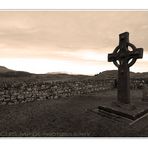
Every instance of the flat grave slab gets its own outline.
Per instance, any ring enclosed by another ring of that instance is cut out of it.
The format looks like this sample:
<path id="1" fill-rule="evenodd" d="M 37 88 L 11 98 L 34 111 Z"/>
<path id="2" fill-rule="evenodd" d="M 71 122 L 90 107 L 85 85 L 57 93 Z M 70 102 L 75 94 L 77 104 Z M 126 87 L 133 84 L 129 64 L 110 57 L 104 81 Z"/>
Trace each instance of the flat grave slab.
<path id="1" fill-rule="evenodd" d="M 148 103 L 142 102 L 138 101 L 140 102 L 135 102 L 132 104 L 124 104 L 117 102 L 110 102 L 104 103 L 98 106 L 98 108 L 94 109 L 93 112 L 95 112 L 99 114 L 102 113 L 114 116 L 115 114 L 115 116 L 119 116 L 133 121 L 133 120 L 137 120 L 137 119 L 142 117 L 143 116 L 147 113 L 148 113 Z"/>

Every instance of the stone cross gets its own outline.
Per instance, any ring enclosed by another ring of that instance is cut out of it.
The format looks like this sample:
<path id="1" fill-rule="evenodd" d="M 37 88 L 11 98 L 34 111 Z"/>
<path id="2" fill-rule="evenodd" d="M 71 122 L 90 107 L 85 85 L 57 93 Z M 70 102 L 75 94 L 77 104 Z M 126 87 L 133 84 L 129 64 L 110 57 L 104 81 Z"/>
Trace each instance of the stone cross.
<path id="1" fill-rule="evenodd" d="M 108 62 L 113 62 L 118 69 L 118 84 L 117 101 L 124 104 L 129 104 L 130 102 L 130 74 L 129 69 L 136 61 L 138 59 L 143 57 L 143 49 L 141 48 L 137 48 L 132 44 L 129 41 L 129 33 L 127 32 L 125 32 L 119 35 L 119 45 L 114 49 L 113 53 L 109 54 L 108 55 Z"/>

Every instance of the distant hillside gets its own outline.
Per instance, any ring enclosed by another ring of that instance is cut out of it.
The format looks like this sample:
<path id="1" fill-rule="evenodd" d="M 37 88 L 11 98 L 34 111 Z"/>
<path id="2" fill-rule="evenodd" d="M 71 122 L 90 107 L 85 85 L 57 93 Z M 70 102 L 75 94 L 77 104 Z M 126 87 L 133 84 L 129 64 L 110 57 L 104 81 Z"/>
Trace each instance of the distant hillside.
<path id="1" fill-rule="evenodd" d="M 116 79 L 118 75 L 118 71 L 116 70 L 108 70 L 106 71 L 100 72 L 100 73 L 95 75 L 95 77 L 99 78 L 100 79 Z M 140 79 L 148 79 L 148 72 L 139 73 L 131 72 L 130 72 L 130 76 L 131 78 Z"/>
<path id="2" fill-rule="evenodd" d="M 73 80 L 78 79 L 82 80 L 83 79 L 87 79 L 91 77 L 92 76 L 84 75 L 77 75 L 62 73 L 58 73 L 54 72 L 52 73 L 44 74 L 41 76 L 45 77 L 45 75 L 48 79 L 49 80 L 63 80 L 61 81 L 69 80 Z"/>
<path id="3" fill-rule="evenodd" d="M 0 77 L 24 77 L 29 76 L 32 74 L 28 72 L 18 71 L 9 71 L 7 72 L 3 73 L 5 72 L 1 73 L 0 72 Z"/>
<path id="4" fill-rule="evenodd" d="M 17 71 L 9 69 L 3 66 L 0 66 L 0 77 L 22 77 L 31 75 L 31 73 L 22 71 Z"/>
<path id="5" fill-rule="evenodd" d="M 95 75 L 95 77 L 102 79 L 112 79 L 117 78 L 117 73 L 118 75 L 117 70 L 108 70 L 106 71 L 100 72 L 100 73 Z"/>
<path id="6" fill-rule="evenodd" d="M 63 73 L 58 72 L 54 72 L 43 74 L 35 74 L 23 71 L 17 71 L 10 69 L 7 68 L 3 66 L 0 66 L 0 77 L 3 77 L 1 78 L 6 77 L 30 77 L 32 79 L 38 79 L 50 81 L 57 81 L 61 80 L 59 81 L 71 80 L 80 79 L 80 80 L 89 78 L 91 76 L 83 75 L 75 75 Z"/>
<path id="7" fill-rule="evenodd" d="M 58 81 L 73 80 L 80 79 L 78 80 L 90 79 L 94 78 L 95 79 L 117 79 L 118 75 L 118 71 L 116 70 L 109 70 L 101 72 L 100 73 L 95 75 L 96 76 L 81 75 L 77 75 L 55 72 L 48 73 L 44 74 L 35 74 L 23 71 L 17 71 L 10 69 L 7 68 L 3 66 L 0 66 L 0 77 L 28 77 L 38 79 L 50 81 Z M 130 72 L 130 77 L 136 79 L 147 79 L 148 81 L 148 72 L 138 73 Z"/>
<path id="8" fill-rule="evenodd" d="M 7 73 L 5 72 L 15 71 L 10 69 L 9 69 L 3 66 L 0 66 L 0 73 Z"/>

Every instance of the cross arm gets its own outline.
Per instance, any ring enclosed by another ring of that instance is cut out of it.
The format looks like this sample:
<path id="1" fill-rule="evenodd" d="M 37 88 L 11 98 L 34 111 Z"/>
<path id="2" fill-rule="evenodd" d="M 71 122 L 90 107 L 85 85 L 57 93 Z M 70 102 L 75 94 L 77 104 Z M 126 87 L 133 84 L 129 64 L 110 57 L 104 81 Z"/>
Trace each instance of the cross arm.
<path id="1" fill-rule="evenodd" d="M 117 60 L 117 58 L 118 54 L 116 53 L 112 53 L 108 54 L 108 62 L 112 62 Z"/>
<path id="2" fill-rule="evenodd" d="M 129 57 L 128 55 L 129 59 L 133 58 L 138 59 L 143 57 L 143 48 L 137 48 L 133 51 L 129 52 Z"/>
<path id="3" fill-rule="evenodd" d="M 137 48 L 135 52 L 135 54 L 137 58 L 143 58 L 143 48 Z"/>

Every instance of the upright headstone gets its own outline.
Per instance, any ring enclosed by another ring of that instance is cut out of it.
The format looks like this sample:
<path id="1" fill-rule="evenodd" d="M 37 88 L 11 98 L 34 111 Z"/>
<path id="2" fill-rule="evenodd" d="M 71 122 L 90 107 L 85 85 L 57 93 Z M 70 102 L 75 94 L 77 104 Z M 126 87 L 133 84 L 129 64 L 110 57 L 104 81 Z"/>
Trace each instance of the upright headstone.
<path id="1" fill-rule="evenodd" d="M 108 55 L 108 60 L 109 62 L 113 62 L 118 69 L 118 86 L 117 101 L 124 104 L 129 104 L 130 102 L 130 74 L 129 69 L 136 61 L 138 59 L 143 57 L 143 49 L 141 48 L 137 48 L 132 44 L 129 41 L 129 33 L 127 32 L 125 32 L 119 35 L 119 45 L 114 49 L 113 53 L 109 54 Z"/>
<path id="2" fill-rule="evenodd" d="M 148 85 L 146 84 L 144 84 L 143 89 L 143 94 L 142 101 L 147 102 L 148 102 Z"/>
<path id="3" fill-rule="evenodd" d="M 129 122 L 134 120 L 135 121 L 134 124 L 135 123 L 141 119 L 144 119 L 140 117 L 145 117 L 145 116 L 148 112 L 148 107 L 147 103 L 143 102 L 142 101 L 137 99 L 133 99 L 132 103 L 129 102 L 131 102 L 130 97 L 130 74 L 129 70 L 132 65 L 136 62 L 136 60 L 143 57 L 143 49 L 141 48 L 137 48 L 132 44 L 129 41 L 129 34 L 130 33 L 126 32 L 119 35 L 119 44 L 112 53 L 108 55 L 108 60 L 109 62 L 113 62 L 118 68 L 118 81 L 117 85 L 118 91 L 117 101 L 115 102 L 113 98 L 111 98 L 108 100 L 104 100 L 104 102 L 100 102 L 99 106 L 95 109 L 91 110 L 94 112 L 100 115 L 102 115 L 110 118 L 118 116 L 120 116 L 119 119 L 123 117 L 125 120 L 125 118 L 130 120 Z M 147 100 L 146 96 L 144 99 Z M 132 121 L 131 124 L 133 124 L 134 123 Z"/>

